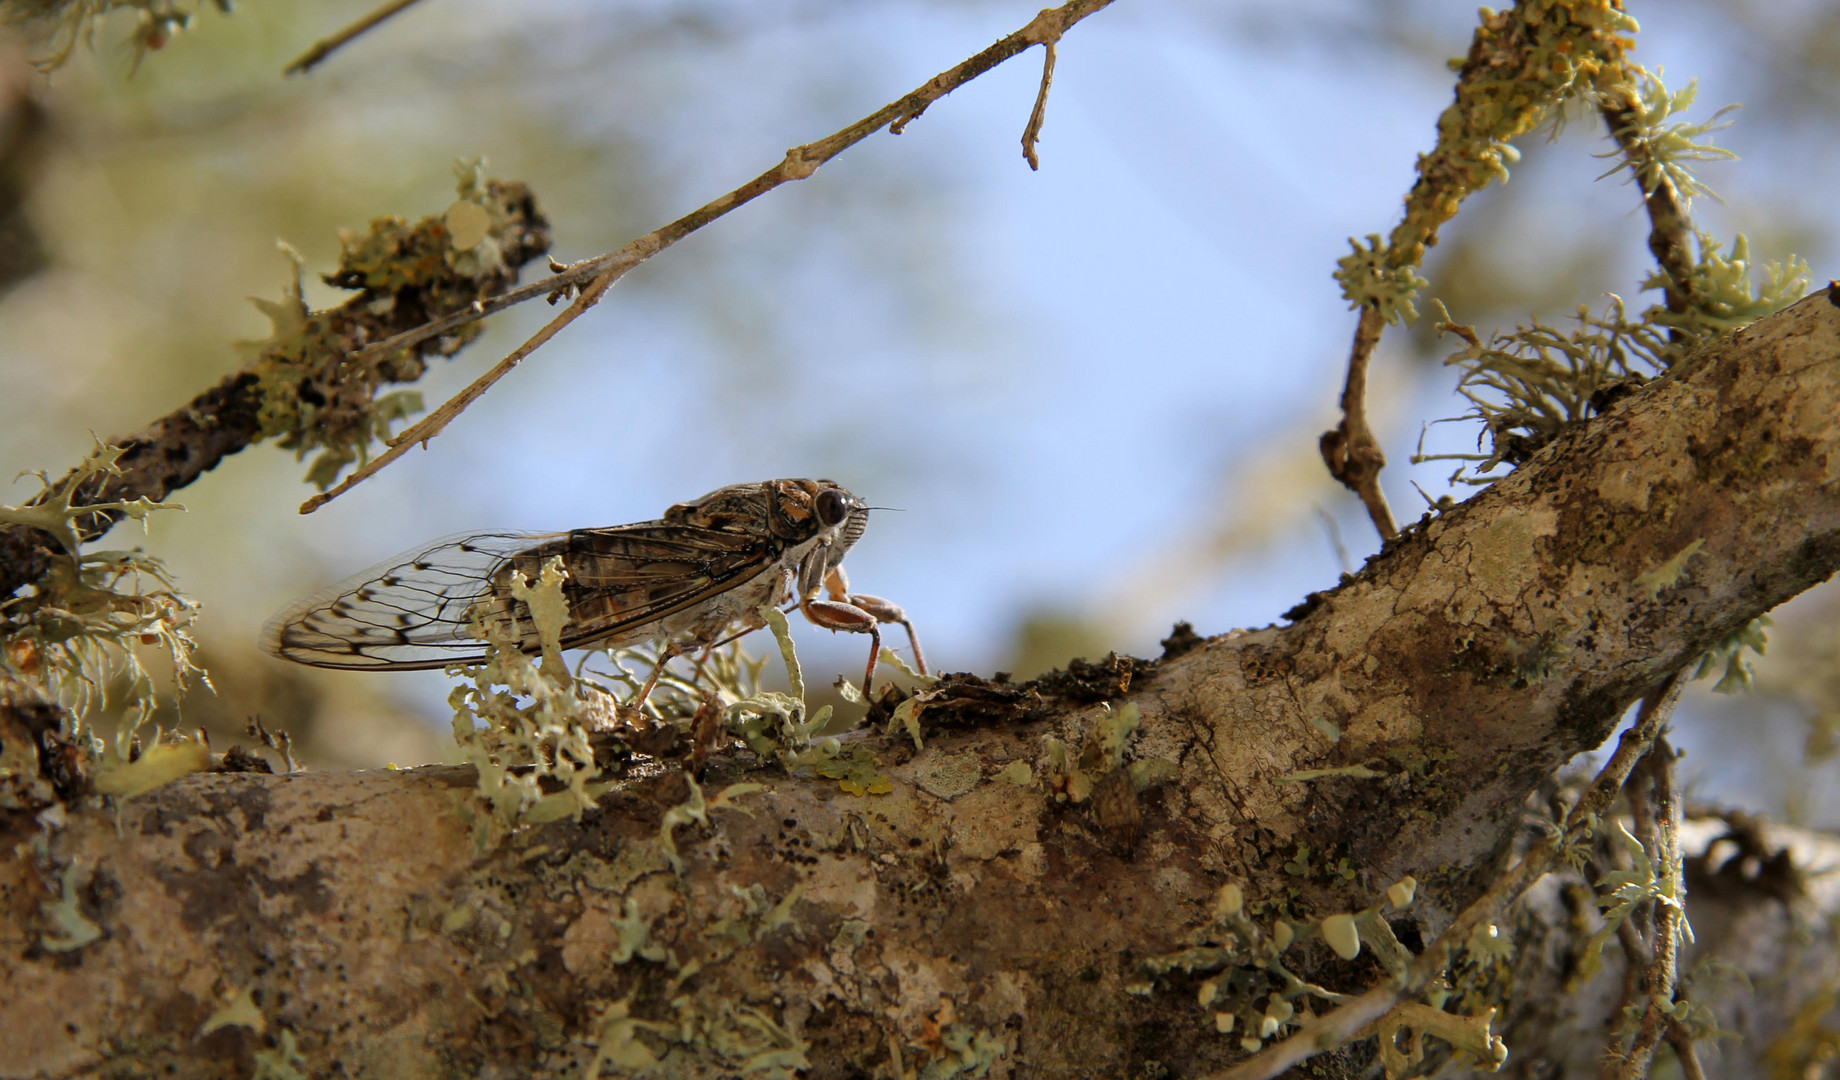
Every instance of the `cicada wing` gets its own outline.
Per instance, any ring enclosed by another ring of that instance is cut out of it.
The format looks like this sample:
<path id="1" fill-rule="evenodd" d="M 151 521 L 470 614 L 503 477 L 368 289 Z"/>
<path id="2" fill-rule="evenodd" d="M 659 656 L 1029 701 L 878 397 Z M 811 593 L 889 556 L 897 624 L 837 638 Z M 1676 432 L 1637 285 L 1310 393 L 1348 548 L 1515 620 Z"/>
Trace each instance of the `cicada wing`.
<path id="1" fill-rule="evenodd" d="M 483 644 L 468 633 L 474 607 L 494 594 L 493 573 L 509 559 L 567 534 L 512 532 L 467 533 L 447 537 L 400 555 L 296 602 L 265 625 L 259 642 L 264 651 L 280 658 L 322 668 L 408 670 L 438 668 L 484 657 Z"/>
<path id="2" fill-rule="evenodd" d="M 549 558 L 560 556 L 567 576 L 563 589 L 570 616 L 560 640 L 564 647 L 635 644 L 659 634 L 663 620 L 702 604 L 772 567 L 777 549 L 770 539 L 744 533 L 661 522 L 548 534 L 505 532 L 467 534 L 440 540 L 397 557 L 294 604 L 265 626 L 260 645 L 271 655 L 308 665 L 338 669 L 407 670 L 436 668 L 483 658 L 484 647 L 470 632 L 475 617 L 511 628 L 524 652 L 535 652 L 538 644 L 526 604 L 510 596 L 509 577 L 514 569 L 534 581 Z"/>

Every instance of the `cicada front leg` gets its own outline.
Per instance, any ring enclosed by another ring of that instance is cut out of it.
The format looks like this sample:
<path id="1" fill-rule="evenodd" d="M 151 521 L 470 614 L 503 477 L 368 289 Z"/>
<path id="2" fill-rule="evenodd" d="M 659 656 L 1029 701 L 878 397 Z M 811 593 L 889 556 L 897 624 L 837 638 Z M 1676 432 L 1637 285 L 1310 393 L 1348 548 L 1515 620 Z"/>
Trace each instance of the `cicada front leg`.
<path id="1" fill-rule="evenodd" d="M 807 597 L 800 602 L 801 610 L 811 622 L 827 629 L 871 634 L 872 644 L 863 686 L 864 697 L 868 697 L 880 650 L 879 623 L 898 623 L 906 629 L 914 656 L 916 670 L 921 674 L 927 673 L 924 657 L 913 626 L 901 607 L 883 598 L 849 592 L 847 579 L 841 567 L 831 567 L 825 576 L 823 584 L 830 599 Z"/>

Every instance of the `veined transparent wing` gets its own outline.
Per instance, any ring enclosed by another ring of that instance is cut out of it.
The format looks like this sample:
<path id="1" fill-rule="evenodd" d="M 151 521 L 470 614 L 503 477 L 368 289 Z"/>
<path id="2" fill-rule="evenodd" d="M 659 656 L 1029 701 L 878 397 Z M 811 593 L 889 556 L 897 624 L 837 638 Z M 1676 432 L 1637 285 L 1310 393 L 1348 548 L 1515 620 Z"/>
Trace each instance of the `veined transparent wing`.
<path id="1" fill-rule="evenodd" d="M 634 644 L 661 631 L 664 620 L 702 604 L 772 567 L 781 545 L 757 534 L 659 522 L 646 523 L 558 533 L 489 532 L 448 537 L 404 554 L 294 604 L 266 625 L 260 643 L 269 654 L 308 665 L 343 669 L 404 670 L 437 668 L 483 658 L 485 648 L 469 633 L 474 614 L 510 623 L 520 632 L 520 648 L 533 653 L 538 646 L 526 607 L 509 596 L 509 572 L 514 568 L 533 581 L 547 559 L 559 555 L 569 576 L 563 588 L 571 616 L 562 636 L 563 647 Z"/>
<path id="2" fill-rule="evenodd" d="M 516 532 L 486 532 L 449 536 L 399 555 L 294 603 L 263 626 L 260 648 L 273 656 L 313 666 L 346 669 L 430 669 L 484 657 L 483 644 L 468 634 L 470 614 L 476 604 L 493 596 L 492 574 L 512 556 L 567 534 Z"/>

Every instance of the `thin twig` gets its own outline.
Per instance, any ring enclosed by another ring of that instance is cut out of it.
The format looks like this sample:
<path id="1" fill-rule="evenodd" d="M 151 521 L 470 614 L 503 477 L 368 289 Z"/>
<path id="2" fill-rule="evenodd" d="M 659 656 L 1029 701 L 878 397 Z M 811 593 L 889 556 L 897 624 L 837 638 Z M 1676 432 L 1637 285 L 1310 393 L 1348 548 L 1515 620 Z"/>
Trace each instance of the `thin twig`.
<path id="1" fill-rule="evenodd" d="M 1024 156 L 1032 170 L 1039 170 L 1039 161 L 1036 146 L 1045 118 L 1045 111 L 1056 61 L 1056 40 L 1049 40 L 1044 43 L 1045 56 L 1042 75 L 1037 97 L 1021 139 Z"/>
<path id="2" fill-rule="evenodd" d="M 1379 474 L 1385 465 L 1385 457 L 1368 423 L 1365 406 L 1368 367 L 1385 325 L 1381 312 L 1372 307 L 1363 307 L 1358 321 L 1350 356 L 1341 405 L 1343 417 L 1337 428 L 1324 433 L 1319 441 L 1322 455 L 1332 476 L 1359 496 L 1383 540 L 1395 538 L 1398 530 L 1378 480 Z"/>
<path id="3" fill-rule="evenodd" d="M 383 5 L 329 37 L 319 41 L 285 68 L 283 74 L 303 74 L 324 60 L 333 52 L 416 2 L 418 0 L 389 0 Z"/>
<path id="4" fill-rule="evenodd" d="M 1693 1037 L 1686 1025 L 1678 1021 L 1670 1020 L 1668 1027 L 1668 1039 L 1680 1064 L 1685 1080 L 1706 1080 L 1706 1075 L 1702 1065 L 1698 1058 Z"/>
<path id="5" fill-rule="evenodd" d="M 1679 903 L 1654 903 L 1653 951 L 1643 978 L 1646 1003 L 1635 1038 L 1616 1075 L 1619 1080 L 1642 1080 L 1647 1077 L 1654 1052 L 1663 1038 L 1669 1036 L 1672 1019 L 1665 1010 L 1673 1005 L 1683 913 Z M 1670 876 L 1678 891 L 1676 898 L 1684 903 L 1684 871 L 1679 836 L 1681 809 L 1673 774 L 1675 756 L 1665 738 L 1658 738 L 1644 764 L 1651 781 L 1653 814 L 1653 847 L 1650 854 L 1657 867 Z"/>
<path id="6" fill-rule="evenodd" d="M 1113 0 L 1071 0 L 1060 7 L 1043 10 L 1026 26 L 872 114 L 820 140 L 790 149 L 779 163 L 747 183 L 612 252 L 563 266 L 550 278 L 480 302 L 464 310 L 368 346 L 352 354 L 352 362 L 367 363 L 400 349 L 443 334 L 540 295 L 556 296 L 580 285 L 582 291 L 576 302 L 537 336 L 546 340 L 597 302 L 614 280 L 691 233 L 785 183 L 811 176 L 821 165 L 884 127 L 896 135 L 934 103 L 959 87 L 1032 46 L 1055 42 L 1074 24 L 1111 4 Z M 304 502 L 300 512 L 308 514 L 402 455 L 398 448 L 414 443 L 427 443 L 489 384 L 529 353 L 523 346 L 490 374 L 394 440 L 390 449 L 330 491 Z"/>
<path id="7" fill-rule="evenodd" d="M 1271 1080 L 1312 1057 L 1353 1040 L 1367 1026 L 1425 990 L 1448 966 L 1476 929 L 1496 920 L 1504 909 L 1541 878 L 1571 843 L 1578 842 L 1612 803 L 1633 768 L 1658 737 L 1677 700 L 1683 679 L 1676 671 L 1644 698 L 1635 723 L 1625 731 L 1610 759 L 1578 799 L 1559 832 L 1533 847 L 1469 906 L 1413 962 L 1402 979 L 1385 982 L 1340 1007 L 1303 1023 L 1295 1034 L 1216 1076 L 1212 1080 Z"/>
<path id="8" fill-rule="evenodd" d="M 569 306 L 519 347 L 453 397 L 390 440 L 386 450 L 360 467 L 331 489 L 310 498 L 298 509 L 301 514 L 310 513 L 402 456 L 418 443 L 423 445 L 439 433 L 468 406 L 533 352 L 595 303 L 618 278 L 611 270 L 591 282 Z"/>
<path id="9" fill-rule="evenodd" d="M 1675 186 L 1662 169 L 1654 167 L 1652 148 L 1640 137 L 1635 108 L 1626 98 L 1619 104 L 1606 104 L 1599 110 L 1643 191 L 1645 208 L 1652 224 L 1647 245 L 1666 278 L 1665 305 L 1670 312 L 1683 313 L 1691 307 L 1693 260 L 1689 250 L 1694 228 Z M 1619 92 L 1632 97 L 1636 91 L 1627 86 Z M 1652 188 L 1644 180 L 1645 173 L 1655 179 Z"/>

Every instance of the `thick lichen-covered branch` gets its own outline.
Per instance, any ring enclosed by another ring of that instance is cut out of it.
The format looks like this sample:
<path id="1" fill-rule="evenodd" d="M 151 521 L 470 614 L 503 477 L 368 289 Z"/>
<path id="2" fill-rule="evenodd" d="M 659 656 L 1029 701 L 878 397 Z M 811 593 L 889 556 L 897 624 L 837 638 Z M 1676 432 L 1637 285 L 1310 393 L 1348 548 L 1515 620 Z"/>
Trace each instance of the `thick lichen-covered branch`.
<path id="1" fill-rule="evenodd" d="M 1384 1023 L 1402 1069 L 1465 1045 L 1492 1060 L 1538 1027 L 1515 1023 L 1513 912 L 1485 919 L 1540 863 L 1501 878 L 1533 796 L 1565 761 L 1610 737 L 1628 705 L 1658 691 L 1715 643 L 1840 566 L 1840 304 L 1824 293 L 1717 342 L 1608 412 L 1562 432 L 1501 483 L 1415 527 L 1288 625 L 1182 644 L 1157 663 L 1112 658 L 1021 684 L 960 674 L 872 701 L 866 729 L 830 744 L 790 702 L 703 709 L 652 728 L 620 719 L 624 748 L 578 799 L 558 757 L 533 806 L 557 808 L 481 833 L 480 770 L 466 767 L 358 774 L 192 774 L 114 805 L 84 795 L 37 814 L 0 814 L 27 856 L 0 870 L 2 932 L 28 946 L 0 954 L 0 1024 L 27 1070 L 247 1075 L 260 1055 L 284 1055 L 305 1071 L 532 1070 L 698 1076 L 1001 1076 L 1024 1063 L 1037 1076 L 1212 1074 L 1304 1028 L 1375 986 L 1422 985 L 1426 994 Z M 1580 850 L 1585 833 L 1569 824 L 1528 838 L 1544 859 Z M 1336 1051 L 1335 1069 L 1363 1071 L 1379 1051 L 1359 1038 Z M 1611 916 L 1627 889 L 1653 901 L 1666 874 L 1611 884 Z M 540 736 L 516 752 L 575 757 L 567 739 Z M 1586 891 L 1584 937 L 1602 924 L 1595 892 Z M 1448 994 L 1408 973 L 1451 971 Z M 1698 998 L 1707 982 L 1691 965 L 1679 980 Z M 1574 823 L 1603 810 L 1595 793 L 1578 804 Z M 719 732 L 698 761 L 692 732 Z"/>

